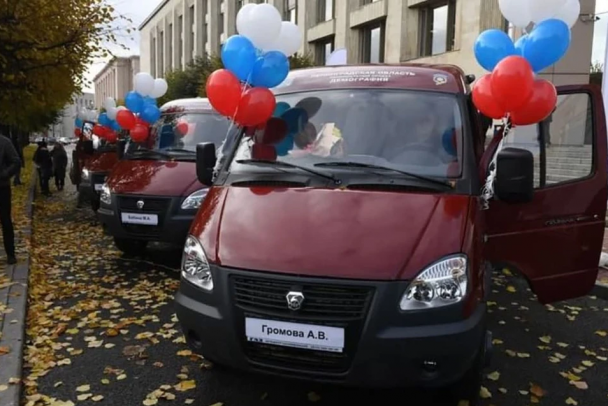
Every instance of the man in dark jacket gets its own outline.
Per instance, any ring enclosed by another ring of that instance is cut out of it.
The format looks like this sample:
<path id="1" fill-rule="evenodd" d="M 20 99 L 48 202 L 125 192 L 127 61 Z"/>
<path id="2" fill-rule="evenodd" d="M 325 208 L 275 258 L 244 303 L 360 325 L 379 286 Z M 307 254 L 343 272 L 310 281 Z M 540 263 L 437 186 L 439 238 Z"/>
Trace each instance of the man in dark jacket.
<path id="1" fill-rule="evenodd" d="M 4 247 L 6 252 L 8 264 L 16 264 L 16 259 L 14 235 L 14 230 L 12 220 L 11 179 L 21 167 L 21 162 L 11 140 L 4 135 L 0 135 L 0 220 L 2 224 L 2 230 L 4 243 Z"/>
<path id="2" fill-rule="evenodd" d="M 14 176 L 13 183 L 14 186 L 18 186 L 22 184 L 20 177 L 21 169 L 25 167 L 25 163 L 23 155 L 23 148 L 21 147 L 19 138 L 20 132 L 12 132 L 10 137 L 19 157 L 21 164 Z"/>
<path id="3" fill-rule="evenodd" d="M 46 142 L 43 141 L 38 144 L 39 146 L 35 153 L 34 152 L 33 160 L 37 167 L 41 190 L 42 194 L 46 196 L 50 196 L 49 181 L 53 174 L 53 164 L 50 152 L 48 149 Z"/>

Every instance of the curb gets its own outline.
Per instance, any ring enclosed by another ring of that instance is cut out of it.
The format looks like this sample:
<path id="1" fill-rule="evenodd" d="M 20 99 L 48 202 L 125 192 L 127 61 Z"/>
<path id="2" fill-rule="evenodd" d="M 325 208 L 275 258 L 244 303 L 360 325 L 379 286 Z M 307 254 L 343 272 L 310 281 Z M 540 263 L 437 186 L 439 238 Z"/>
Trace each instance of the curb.
<path id="1" fill-rule="evenodd" d="M 28 283 L 30 263 L 30 253 L 19 263 L 8 268 L 9 277 L 14 284 L 0 291 L 0 303 L 6 304 L 8 308 L 13 309 L 11 313 L 5 315 L 0 327 L 0 346 L 8 346 L 11 352 L 1 357 L 2 365 L 0 372 L 0 386 L 7 384 L 8 388 L 0 393 L 0 406 L 19 406 L 22 388 L 21 384 L 26 323 L 28 293 Z M 30 225 L 24 229 L 24 235 L 30 239 L 30 248 L 31 244 L 33 222 L 34 200 L 36 194 L 37 174 L 33 169 L 31 177 L 27 201 L 26 214 L 30 220 Z M 19 381 L 14 382 L 15 378 Z"/>

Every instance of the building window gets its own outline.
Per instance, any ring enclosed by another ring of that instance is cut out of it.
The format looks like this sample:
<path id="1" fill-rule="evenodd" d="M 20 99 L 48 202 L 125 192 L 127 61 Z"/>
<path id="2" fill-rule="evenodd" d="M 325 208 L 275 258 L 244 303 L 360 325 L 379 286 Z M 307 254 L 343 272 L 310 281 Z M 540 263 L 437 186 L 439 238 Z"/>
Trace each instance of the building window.
<path id="1" fill-rule="evenodd" d="M 283 19 L 291 22 L 295 24 L 297 24 L 297 0 L 284 0 L 284 15 Z"/>
<path id="2" fill-rule="evenodd" d="M 508 36 L 512 39 L 514 39 L 514 32 L 515 28 L 514 25 L 504 18 L 503 19 L 503 31 L 508 34 Z"/>
<path id="3" fill-rule="evenodd" d="M 334 0 L 318 0 L 317 7 L 317 22 L 319 23 L 323 22 L 328 21 L 334 18 Z"/>
<path id="4" fill-rule="evenodd" d="M 164 38 L 164 32 L 161 31 L 160 34 L 159 55 L 159 73 L 162 78 L 164 75 L 165 62 L 164 55 L 164 47 L 165 43 Z"/>
<path id="5" fill-rule="evenodd" d="M 222 37 L 224 33 L 224 13 L 220 13 L 219 15 L 218 24 L 218 38 L 221 44 L 223 42 Z"/>
<path id="6" fill-rule="evenodd" d="M 178 46 L 177 65 L 179 69 L 183 69 L 183 48 L 184 50 L 183 41 L 184 32 L 183 27 L 184 29 L 183 22 L 183 16 L 179 16 L 178 19 L 178 30 L 177 34 L 179 39 L 178 42 Z"/>
<path id="7" fill-rule="evenodd" d="M 151 46 L 151 60 L 150 58 L 151 66 L 151 74 L 152 76 L 156 76 L 156 55 L 157 45 L 156 38 L 153 37 L 151 41 L 152 45 Z"/>
<path id="8" fill-rule="evenodd" d="M 384 63 L 385 33 L 385 23 L 383 22 L 367 26 L 361 29 L 361 49 L 362 63 Z"/>
<path id="9" fill-rule="evenodd" d="M 331 38 L 325 39 L 315 42 L 315 64 L 318 66 L 324 66 L 329 57 L 334 49 L 334 37 L 332 36 Z"/>
<path id="10" fill-rule="evenodd" d="M 419 9 L 420 47 L 420 56 L 426 56 L 435 55 L 454 50 L 456 10 L 456 0 L 444 0 Z"/>
<path id="11" fill-rule="evenodd" d="M 209 4 L 208 0 L 204 0 L 202 3 L 202 13 L 200 14 L 202 23 L 202 38 L 198 39 L 205 45 L 204 48 L 203 53 L 205 54 L 209 52 L 209 51 L 206 45 L 208 40 L 209 32 L 208 34 L 207 16 L 209 5 Z"/>
<path id="12" fill-rule="evenodd" d="M 361 0 L 361 4 L 362 6 L 368 4 L 370 4 L 379 0 Z"/>
<path id="13" fill-rule="evenodd" d="M 190 44 L 190 51 L 191 59 L 193 59 L 195 55 L 195 8 L 194 6 L 190 6 L 189 11 L 190 20 L 189 18 L 190 30 L 190 37 L 191 35 Z"/>
<path id="14" fill-rule="evenodd" d="M 243 6 L 243 0 L 237 0 L 236 3 L 236 13 L 238 13 L 238 12 Z"/>
<path id="15" fill-rule="evenodd" d="M 168 55 L 167 68 L 169 71 L 172 70 L 173 66 L 173 24 L 169 24 L 168 31 Z"/>

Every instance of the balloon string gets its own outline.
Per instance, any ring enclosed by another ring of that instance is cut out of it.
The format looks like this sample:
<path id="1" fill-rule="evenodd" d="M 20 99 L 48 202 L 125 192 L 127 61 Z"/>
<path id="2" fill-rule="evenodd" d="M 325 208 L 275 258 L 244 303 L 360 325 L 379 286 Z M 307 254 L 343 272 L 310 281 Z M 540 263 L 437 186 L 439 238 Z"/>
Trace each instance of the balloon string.
<path id="1" fill-rule="evenodd" d="M 482 210 L 486 210 L 489 209 L 489 201 L 495 196 L 494 183 L 496 178 L 497 168 L 497 157 L 503 146 L 505 140 L 512 128 L 512 121 L 510 115 L 508 114 L 503 121 L 504 127 L 502 132 L 500 141 L 495 151 L 491 162 L 488 167 L 489 169 L 485 184 L 481 193 L 481 200 Z"/>

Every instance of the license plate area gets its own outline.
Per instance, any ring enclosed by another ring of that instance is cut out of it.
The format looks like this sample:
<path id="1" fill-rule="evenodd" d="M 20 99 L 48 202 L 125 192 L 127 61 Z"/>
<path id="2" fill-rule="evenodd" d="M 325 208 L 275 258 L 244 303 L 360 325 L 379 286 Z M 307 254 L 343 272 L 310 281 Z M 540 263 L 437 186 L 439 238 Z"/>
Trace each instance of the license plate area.
<path id="1" fill-rule="evenodd" d="M 95 184 L 94 187 L 95 191 L 99 191 L 98 192 L 102 190 L 103 186 L 103 184 Z"/>
<path id="2" fill-rule="evenodd" d="M 121 219 L 122 223 L 127 224 L 145 225 L 156 226 L 158 225 L 158 214 L 139 213 L 135 213 L 121 212 Z"/>

